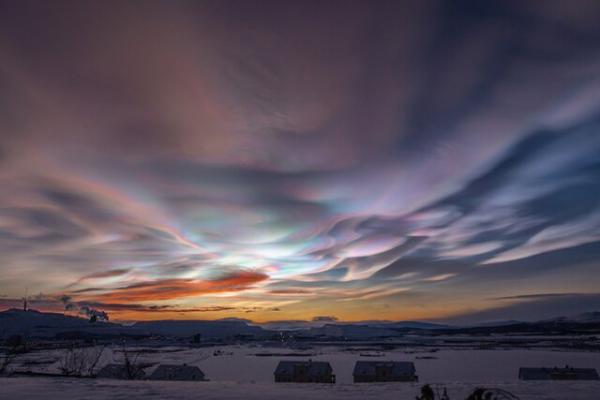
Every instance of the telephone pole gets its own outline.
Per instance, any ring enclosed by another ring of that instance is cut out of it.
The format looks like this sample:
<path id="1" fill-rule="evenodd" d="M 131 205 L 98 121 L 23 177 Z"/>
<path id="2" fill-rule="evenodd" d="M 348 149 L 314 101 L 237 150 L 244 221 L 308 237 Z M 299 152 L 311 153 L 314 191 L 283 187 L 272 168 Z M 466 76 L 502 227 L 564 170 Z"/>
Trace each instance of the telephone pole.
<path id="1" fill-rule="evenodd" d="M 25 297 L 23 299 L 23 311 L 27 311 L 28 306 L 27 302 L 28 298 L 28 291 L 26 288 Z"/>

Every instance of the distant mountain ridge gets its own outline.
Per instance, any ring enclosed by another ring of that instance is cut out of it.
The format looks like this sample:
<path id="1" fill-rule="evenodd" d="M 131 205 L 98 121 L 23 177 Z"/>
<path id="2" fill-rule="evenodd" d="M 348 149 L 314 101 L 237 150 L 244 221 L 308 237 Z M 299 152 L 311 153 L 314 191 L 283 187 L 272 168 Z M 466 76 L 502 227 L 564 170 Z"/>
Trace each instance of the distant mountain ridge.
<path id="1" fill-rule="evenodd" d="M 49 313 L 32 310 L 9 309 L 4 311 L 0 312 L 0 337 L 5 338 L 12 335 L 24 335 L 32 337 L 52 337 L 60 333 L 75 331 L 82 332 L 92 335 L 99 335 L 118 334 L 123 327 L 117 324 L 105 322 L 100 322 L 90 323 L 88 319 L 56 313 Z"/>
<path id="2" fill-rule="evenodd" d="M 367 339 L 381 337 L 397 336 L 397 331 L 384 328 L 373 327 L 366 325 L 344 324 L 326 324 L 325 326 L 317 328 L 311 328 L 301 332 L 308 336 L 318 337 L 319 336 L 341 338 L 357 340 L 358 339 Z"/>
<path id="3" fill-rule="evenodd" d="M 134 323 L 133 327 L 150 333 L 155 335 L 174 336 L 191 336 L 199 334 L 203 337 L 208 338 L 212 337 L 217 338 L 239 336 L 250 335 L 256 337 L 262 337 L 267 336 L 269 332 L 258 326 L 249 325 L 247 322 L 240 320 L 212 320 L 208 321 L 196 320 L 162 320 L 158 321 L 147 321 Z"/>
<path id="4" fill-rule="evenodd" d="M 236 319 L 206 320 L 174 320 L 140 321 L 127 326 L 112 322 L 98 322 L 92 323 L 83 318 L 56 313 L 49 313 L 29 310 L 10 309 L 0 312 L 0 338 L 16 334 L 20 334 L 35 337 L 48 338 L 68 332 L 78 332 L 90 336 L 115 335 L 155 335 L 179 337 L 189 337 L 199 334 L 205 338 L 220 338 L 240 336 L 251 336 L 259 339 L 271 336 L 278 331 L 293 331 L 300 335 L 311 337 L 322 336 L 353 339 L 366 339 L 380 337 L 398 336 L 400 330 L 418 329 L 422 330 L 445 329 L 452 328 L 446 325 L 414 321 L 380 321 L 319 323 L 308 321 L 286 321 L 263 324 L 254 324 L 249 321 Z"/>
<path id="5" fill-rule="evenodd" d="M 417 321 L 398 321 L 376 320 L 349 322 L 343 321 L 317 321 L 295 320 L 284 320 L 280 321 L 271 321 L 264 323 L 256 324 L 266 329 L 277 330 L 287 330 L 291 331 L 321 328 L 327 325 L 344 326 L 361 326 L 373 328 L 388 329 L 444 329 L 451 328 L 451 325 Z"/>
<path id="6" fill-rule="evenodd" d="M 424 329 L 428 330 L 445 329 L 452 328 L 452 325 L 433 323 L 429 322 L 413 321 L 400 321 L 396 322 L 390 322 L 370 323 L 366 324 L 369 326 L 378 327 L 382 327 L 390 329 Z"/>
<path id="7" fill-rule="evenodd" d="M 51 313 L 29 310 L 10 309 L 0 312 L 0 338 L 6 338 L 12 335 L 22 335 L 38 338 L 51 338 L 69 333 L 85 337 L 104 336 L 145 336 L 158 335 L 178 337 L 185 336 L 191 336 L 199 334 L 207 338 L 219 338 L 249 335 L 257 337 L 266 337 L 270 333 L 259 326 L 253 326 L 242 320 L 218 320 L 214 321 L 170 320 L 137 322 L 132 325 L 126 326 L 115 323 L 101 322 L 92 322 L 83 318 L 56 313 Z"/>
<path id="8" fill-rule="evenodd" d="M 570 318 L 571 320 L 581 322 L 600 322 L 600 311 L 595 311 L 593 312 L 588 312 L 575 315 L 575 316 Z"/>
<path id="9" fill-rule="evenodd" d="M 42 338 L 64 337 L 68 334 L 84 337 L 119 336 L 145 336 L 190 337 L 200 334 L 203 339 L 244 338 L 264 339 L 272 338 L 282 332 L 288 332 L 295 337 L 316 338 L 329 338 L 347 340 L 369 340 L 379 338 L 400 336 L 408 333 L 463 334 L 479 334 L 524 332 L 531 333 L 600 333 L 600 312 L 590 312 L 568 317 L 558 317 L 554 319 L 531 322 L 515 321 L 502 321 L 465 326 L 456 326 L 416 321 L 364 321 L 360 322 L 316 321 L 275 321 L 261 324 L 239 319 L 203 320 L 175 320 L 141 321 L 127 326 L 112 322 L 91 322 L 86 319 L 57 313 L 48 313 L 31 310 L 10 309 L 0 312 L 0 338 L 6 338 L 16 334 Z"/>

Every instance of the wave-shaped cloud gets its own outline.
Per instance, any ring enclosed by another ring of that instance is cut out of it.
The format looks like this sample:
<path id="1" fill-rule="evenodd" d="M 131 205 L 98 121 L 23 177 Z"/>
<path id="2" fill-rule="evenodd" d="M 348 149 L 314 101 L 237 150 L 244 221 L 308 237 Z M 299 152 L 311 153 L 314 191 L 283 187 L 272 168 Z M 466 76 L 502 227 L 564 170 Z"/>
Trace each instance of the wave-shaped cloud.
<path id="1" fill-rule="evenodd" d="M 599 4 L 585 0 L 574 13 L 555 2 L 477 2 L 353 3 L 341 8 L 333 3 L 245 2 L 150 4 L 111 3 L 108 17 L 93 4 L 30 4 L 26 1 L 4 6 L 0 24 L 0 70 L 0 292 L 15 300 L 28 288 L 58 297 L 65 292 L 75 302 L 98 303 L 124 319 L 143 318 L 153 310 L 244 313 L 255 310 L 260 320 L 272 319 L 269 313 L 282 309 L 286 319 L 304 319 L 314 315 L 329 315 L 332 303 L 340 320 L 361 319 L 376 311 L 384 318 L 437 317 L 459 313 L 470 307 L 490 308 L 506 282 L 521 282 L 520 292 L 553 292 L 568 275 L 571 292 L 584 292 L 593 285 L 600 238 L 600 86 L 597 76 L 600 59 Z"/>

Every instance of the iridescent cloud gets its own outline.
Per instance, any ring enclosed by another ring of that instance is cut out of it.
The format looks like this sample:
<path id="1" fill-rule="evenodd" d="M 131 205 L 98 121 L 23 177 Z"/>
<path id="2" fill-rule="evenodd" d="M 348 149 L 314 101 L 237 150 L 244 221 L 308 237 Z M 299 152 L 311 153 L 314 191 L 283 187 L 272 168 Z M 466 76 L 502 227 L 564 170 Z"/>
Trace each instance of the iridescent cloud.
<path id="1" fill-rule="evenodd" d="M 122 319 L 242 316 L 250 311 L 257 320 L 310 318 L 333 313 L 344 321 L 365 318 L 375 312 L 382 318 L 443 318 L 525 302 L 524 296 L 540 293 L 587 295 L 597 291 L 600 248 L 600 44 L 600 4 L 583 0 L 576 10 L 565 9 L 561 2 L 357 2 L 341 6 L 333 2 L 228 1 L 122 2 L 24 2 L 3 3 L 0 14 L 0 295 L 0 305 L 11 306 L 27 291 L 39 293 L 38 307 L 60 309 L 63 294 L 77 307 L 101 308 Z"/>

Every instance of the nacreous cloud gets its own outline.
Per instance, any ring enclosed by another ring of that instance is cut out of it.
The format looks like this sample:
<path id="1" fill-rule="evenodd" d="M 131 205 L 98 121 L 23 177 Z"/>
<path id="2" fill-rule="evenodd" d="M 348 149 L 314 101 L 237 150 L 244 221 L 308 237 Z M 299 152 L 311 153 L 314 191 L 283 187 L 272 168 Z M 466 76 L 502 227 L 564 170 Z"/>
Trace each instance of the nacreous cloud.
<path id="1" fill-rule="evenodd" d="M 26 0 L 4 4 L 0 16 L 0 293 L 8 307 L 27 290 L 46 293 L 37 300 L 42 308 L 62 308 L 64 297 L 80 309 L 105 309 L 121 319 L 192 316 L 238 316 L 253 311 L 258 319 L 305 319 L 332 313 L 342 321 L 369 318 L 442 318 L 521 302 L 524 296 L 539 293 L 592 293 L 600 283 L 597 262 L 600 250 L 600 3 L 586 0 L 569 9 L 560 1 L 353 2 L 342 7 L 335 2 L 226 1 L 124 2 L 39 2 Z"/>

